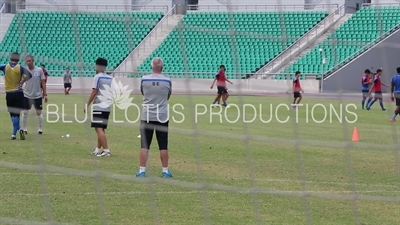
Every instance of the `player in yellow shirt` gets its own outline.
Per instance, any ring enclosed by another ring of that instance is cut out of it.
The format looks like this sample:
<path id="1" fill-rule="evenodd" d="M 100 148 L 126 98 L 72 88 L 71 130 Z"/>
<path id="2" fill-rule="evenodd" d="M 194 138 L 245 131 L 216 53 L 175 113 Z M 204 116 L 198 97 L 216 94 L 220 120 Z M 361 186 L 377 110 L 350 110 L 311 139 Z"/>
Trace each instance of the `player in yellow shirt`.
<path id="1" fill-rule="evenodd" d="M 13 125 L 12 140 L 16 139 L 17 132 L 19 131 L 21 140 L 24 140 L 25 138 L 24 132 L 20 128 L 20 115 L 23 108 L 24 97 L 22 87 L 23 83 L 28 80 L 32 77 L 31 73 L 25 68 L 18 64 L 20 60 L 20 53 L 12 53 L 10 57 L 10 63 L 0 65 L 0 69 L 4 74 L 5 85 L 6 99 L 6 103 L 9 114 L 10 112 L 11 120 Z"/>

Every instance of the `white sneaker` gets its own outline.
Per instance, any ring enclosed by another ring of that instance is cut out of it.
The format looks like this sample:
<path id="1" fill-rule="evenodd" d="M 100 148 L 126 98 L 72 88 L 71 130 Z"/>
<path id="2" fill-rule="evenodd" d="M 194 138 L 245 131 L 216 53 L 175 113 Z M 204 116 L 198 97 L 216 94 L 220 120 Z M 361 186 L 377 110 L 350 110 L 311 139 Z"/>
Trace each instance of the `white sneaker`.
<path id="1" fill-rule="evenodd" d="M 104 157 L 111 156 L 111 152 L 109 151 L 103 151 L 101 154 L 95 155 L 99 157 Z"/>
<path id="2" fill-rule="evenodd" d="M 38 134 L 40 135 L 43 134 L 43 131 L 40 127 L 38 130 Z M 27 130 L 26 133 L 27 135 Z"/>
<path id="3" fill-rule="evenodd" d="M 98 151 L 94 150 L 95 151 L 91 152 L 91 155 L 96 155 L 96 156 L 101 154 L 101 152 L 99 149 Z"/>

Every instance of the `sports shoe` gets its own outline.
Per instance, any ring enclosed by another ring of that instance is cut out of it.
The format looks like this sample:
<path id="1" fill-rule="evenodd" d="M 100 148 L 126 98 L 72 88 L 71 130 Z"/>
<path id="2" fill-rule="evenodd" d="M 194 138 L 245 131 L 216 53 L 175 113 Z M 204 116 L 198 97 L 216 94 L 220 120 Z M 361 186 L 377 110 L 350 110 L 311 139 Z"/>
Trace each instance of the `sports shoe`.
<path id="1" fill-rule="evenodd" d="M 24 134 L 27 135 L 28 133 L 28 131 L 26 130 L 24 130 Z"/>
<path id="2" fill-rule="evenodd" d="M 111 156 L 111 152 L 109 151 L 104 151 L 100 154 L 95 155 L 99 157 L 104 157 Z"/>
<path id="3" fill-rule="evenodd" d="M 101 153 L 100 149 L 99 151 L 97 151 L 94 149 L 92 153 L 91 151 L 91 155 L 97 155 L 101 154 Z"/>
<path id="4" fill-rule="evenodd" d="M 169 171 L 167 172 L 162 172 L 162 178 L 172 178 L 173 176 Z"/>
<path id="5" fill-rule="evenodd" d="M 25 132 L 22 130 L 19 131 L 20 136 L 20 140 L 25 140 Z"/>
<path id="6" fill-rule="evenodd" d="M 16 140 L 16 136 L 14 135 L 12 135 L 11 140 Z"/>
<path id="7" fill-rule="evenodd" d="M 136 172 L 136 177 L 146 177 L 146 172 L 138 172 L 137 174 Z"/>
<path id="8" fill-rule="evenodd" d="M 382 111 L 386 111 L 386 109 L 382 109 Z"/>
<path id="9" fill-rule="evenodd" d="M 43 133 L 42 129 L 38 129 L 38 134 L 40 135 L 44 134 Z"/>

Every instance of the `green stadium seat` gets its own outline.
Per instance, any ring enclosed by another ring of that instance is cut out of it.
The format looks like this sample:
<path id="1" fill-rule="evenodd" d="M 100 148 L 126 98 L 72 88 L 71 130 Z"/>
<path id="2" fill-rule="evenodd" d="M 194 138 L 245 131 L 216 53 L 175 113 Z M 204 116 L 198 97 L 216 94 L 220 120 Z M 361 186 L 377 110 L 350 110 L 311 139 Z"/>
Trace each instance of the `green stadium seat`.
<path id="1" fill-rule="evenodd" d="M 16 13 L 4 38 L 0 45 L 3 52 L 12 52 L 17 51 L 21 53 L 26 46 L 28 52 L 36 57 L 37 64 L 44 63 L 49 71 L 54 70 L 60 70 L 60 74 L 67 66 L 73 70 L 83 69 L 83 71 L 92 72 L 95 59 L 99 57 L 104 57 L 108 59 L 109 63 L 109 70 L 117 67 L 126 57 L 143 39 L 163 16 L 163 12 L 130 12 L 128 15 L 124 12 L 79 12 L 76 14 L 71 14 L 66 12 L 34 11 L 20 11 Z M 127 17 L 131 19 L 131 23 L 129 25 L 131 33 L 128 33 L 125 21 Z M 8 62 L 8 57 L 4 56 L 0 58 L 2 63 Z M 77 62 L 83 62 L 84 67 L 80 69 Z M 59 74 L 50 74 L 56 76 Z"/>
<path id="2" fill-rule="evenodd" d="M 175 28 L 153 53 L 138 67 L 139 71 L 148 71 L 148 66 L 153 57 L 163 57 L 166 66 L 164 72 L 184 72 L 188 67 L 189 72 L 205 73 L 205 75 L 199 75 L 195 78 L 212 78 L 213 74 L 221 63 L 227 66 L 228 74 L 228 78 L 232 79 L 239 78 L 235 74 L 241 74 L 253 72 L 260 68 L 293 43 L 323 19 L 327 16 L 327 12 L 311 11 L 301 11 L 297 12 L 284 12 L 282 15 L 276 12 L 188 12 L 181 21 L 182 26 Z M 286 39 L 281 39 L 285 33 Z M 281 26 L 283 22 L 285 26 Z"/>
<path id="3" fill-rule="evenodd" d="M 346 61 L 356 57 L 362 51 L 363 47 L 372 42 L 376 42 L 381 35 L 393 29 L 400 24 L 400 6 L 380 6 L 378 7 L 363 7 L 358 11 L 333 33 L 329 36 L 324 41 L 298 60 L 288 68 L 284 70 L 281 74 L 275 76 L 275 79 L 281 79 L 287 75 L 285 74 L 293 74 L 298 70 L 305 74 L 316 74 L 320 79 L 322 71 L 326 72 L 331 71 L 342 64 Z M 322 55 L 319 49 L 324 49 L 327 61 L 322 69 Z M 292 79 L 294 75 L 290 75 L 287 79 Z"/>

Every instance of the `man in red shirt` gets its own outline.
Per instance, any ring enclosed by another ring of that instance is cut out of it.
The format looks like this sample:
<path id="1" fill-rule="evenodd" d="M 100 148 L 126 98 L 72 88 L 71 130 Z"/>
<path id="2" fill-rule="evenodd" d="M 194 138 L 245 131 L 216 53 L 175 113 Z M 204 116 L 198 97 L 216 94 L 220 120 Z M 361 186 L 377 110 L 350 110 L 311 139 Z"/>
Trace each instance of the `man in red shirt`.
<path id="1" fill-rule="evenodd" d="M 46 65 L 42 64 L 39 66 L 42 68 L 45 78 L 45 83 L 47 83 L 48 73 L 46 69 L 45 70 L 45 66 Z"/>
<path id="2" fill-rule="evenodd" d="M 372 86 L 369 92 L 370 95 L 372 91 L 375 93 L 374 98 L 367 106 L 366 109 L 369 110 L 375 102 L 376 100 L 380 100 L 379 101 L 382 111 L 386 111 L 386 110 L 383 105 L 382 96 L 382 85 L 386 87 L 390 87 L 381 81 L 380 77 L 382 74 L 382 69 L 378 69 L 374 78 Z"/>
<path id="3" fill-rule="evenodd" d="M 226 85 L 226 82 L 229 82 L 230 84 L 234 84 L 226 78 L 225 73 L 226 69 L 224 65 L 221 65 L 219 71 L 215 77 L 215 78 L 211 86 L 211 88 L 212 90 L 216 81 L 217 83 L 217 87 L 218 93 L 217 91 L 217 96 L 212 104 L 216 104 L 217 101 L 219 105 L 219 103 L 222 96 L 222 98 L 224 107 L 227 107 L 227 103 L 226 102 L 229 96 Z"/>
<path id="4" fill-rule="evenodd" d="M 302 72 L 298 71 L 295 73 L 295 77 L 293 79 L 293 83 L 292 90 L 294 97 L 292 105 L 293 109 L 295 109 L 298 104 L 299 104 L 302 99 L 301 91 L 303 94 L 304 92 L 302 88 L 301 89 L 300 80 L 301 73 Z"/>

